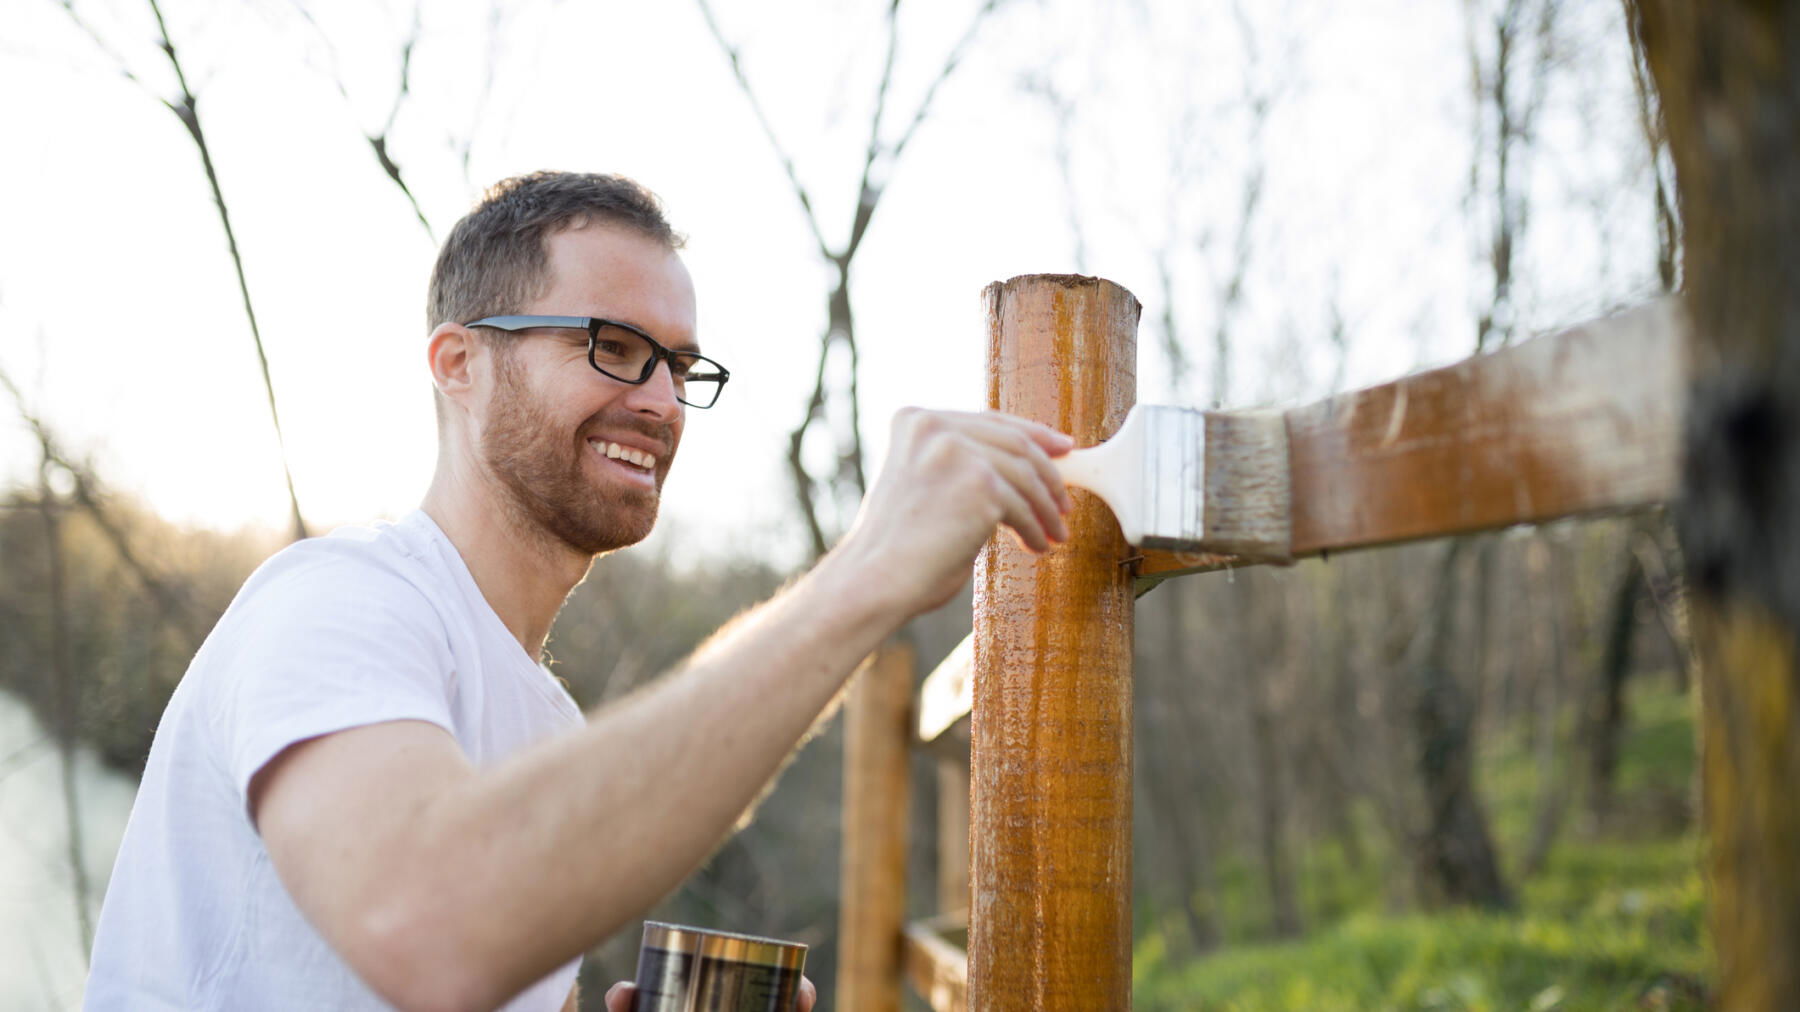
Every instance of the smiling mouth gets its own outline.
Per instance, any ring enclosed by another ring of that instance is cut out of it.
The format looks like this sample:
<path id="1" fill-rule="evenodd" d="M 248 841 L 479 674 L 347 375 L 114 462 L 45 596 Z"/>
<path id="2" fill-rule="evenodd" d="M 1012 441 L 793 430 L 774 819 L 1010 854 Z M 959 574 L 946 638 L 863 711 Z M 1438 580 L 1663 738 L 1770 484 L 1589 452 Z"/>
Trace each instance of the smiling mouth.
<path id="1" fill-rule="evenodd" d="M 614 442 L 596 440 L 589 443 L 603 456 L 618 461 L 627 466 L 646 472 L 654 471 L 658 459 L 652 454 L 626 447 Z"/>

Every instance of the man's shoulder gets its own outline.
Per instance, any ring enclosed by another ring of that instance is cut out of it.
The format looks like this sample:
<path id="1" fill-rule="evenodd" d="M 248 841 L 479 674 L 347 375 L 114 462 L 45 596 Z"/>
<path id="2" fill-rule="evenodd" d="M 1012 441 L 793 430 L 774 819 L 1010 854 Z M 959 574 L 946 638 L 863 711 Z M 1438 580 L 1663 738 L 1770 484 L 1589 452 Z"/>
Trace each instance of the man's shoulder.
<path id="1" fill-rule="evenodd" d="M 232 606 L 232 611 L 263 612 L 302 603 L 335 611 L 368 610 L 377 614 L 429 604 L 435 611 L 451 588 L 443 566 L 432 555 L 428 537 L 407 521 L 340 528 L 325 536 L 309 538 L 288 545 L 266 560 L 244 584 Z"/>

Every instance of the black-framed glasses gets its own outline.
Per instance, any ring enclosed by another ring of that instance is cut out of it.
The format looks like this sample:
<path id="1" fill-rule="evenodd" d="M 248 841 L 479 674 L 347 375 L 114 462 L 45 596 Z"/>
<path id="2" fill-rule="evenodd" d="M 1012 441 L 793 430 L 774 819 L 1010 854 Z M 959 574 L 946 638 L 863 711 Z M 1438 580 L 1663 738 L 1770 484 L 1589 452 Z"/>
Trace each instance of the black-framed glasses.
<path id="1" fill-rule="evenodd" d="M 463 325 L 470 327 L 487 327 L 510 332 L 539 328 L 582 330 L 588 333 L 588 360 L 591 367 L 607 377 L 636 386 L 648 381 L 660 360 L 668 362 L 676 399 L 687 406 L 703 409 L 713 407 L 731 373 L 716 361 L 694 352 L 671 350 L 641 330 L 628 324 L 600 318 L 565 316 L 515 315 L 488 317 Z"/>

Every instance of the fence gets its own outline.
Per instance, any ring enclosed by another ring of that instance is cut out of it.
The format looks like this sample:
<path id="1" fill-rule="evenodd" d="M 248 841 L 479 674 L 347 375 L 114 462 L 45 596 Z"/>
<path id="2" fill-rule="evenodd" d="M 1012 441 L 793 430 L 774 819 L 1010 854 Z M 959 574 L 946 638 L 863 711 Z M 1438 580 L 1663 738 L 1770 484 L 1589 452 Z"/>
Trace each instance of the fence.
<path id="1" fill-rule="evenodd" d="M 1663 301 L 1452 365 L 1281 413 L 1209 413 L 1206 428 L 1206 552 L 1136 551 L 1125 543 L 1106 505 L 1078 491 L 1069 541 L 1041 559 L 997 536 L 975 565 L 974 632 L 928 677 L 915 701 L 911 651 L 895 646 L 872 656 L 855 678 L 847 708 L 840 979 L 836 1007 L 866 1012 L 898 1010 L 903 978 L 934 1010 L 1121 1009 L 1130 1007 L 1131 660 L 1133 599 L 1169 577 L 1655 504 L 1675 495 L 1686 369 L 1683 317 L 1673 300 Z M 1053 425 L 1088 446 L 1114 432 L 1135 400 L 1136 299 L 1121 287 L 1093 278 L 1034 274 L 987 287 L 989 406 Z M 924 745 L 939 755 L 939 918 L 905 924 L 908 756 Z"/>

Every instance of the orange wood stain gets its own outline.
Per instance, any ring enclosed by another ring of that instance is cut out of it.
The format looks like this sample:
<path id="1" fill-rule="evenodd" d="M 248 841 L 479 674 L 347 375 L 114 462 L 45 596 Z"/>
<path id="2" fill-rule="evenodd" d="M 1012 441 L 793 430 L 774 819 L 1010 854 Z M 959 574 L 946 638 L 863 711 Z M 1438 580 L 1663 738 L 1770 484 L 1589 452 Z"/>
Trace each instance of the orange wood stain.
<path id="1" fill-rule="evenodd" d="M 841 923 L 836 1007 L 871 1012 L 897 1012 L 901 1007 L 901 939 L 906 911 L 906 855 L 914 652 L 909 645 L 894 643 L 871 654 L 854 678 L 845 710 L 845 770 L 841 894 L 847 898 Z"/>
<path id="2" fill-rule="evenodd" d="M 1462 533 L 1663 502 L 1676 494 L 1686 366 L 1686 324 L 1673 305 L 1663 301 L 1424 373 L 1287 411 L 1292 553 L 1294 557 Z M 1155 577 L 1256 564 L 1234 556 L 1147 550 L 1138 564 L 1140 576 Z"/>
<path id="3" fill-rule="evenodd" d="M 1131 660 L 1133 599 L 1128 547 L 1105 503 L 1078 489 L 1069 522 L 1072 538 L 1043 557 L 1033 557 L 1004 532 L 986 547 L 977 563 L 975 587 L 975 703 L 972 721 L 972 900 L 969 957 L 971 1007 L 982 1009 L 1124 1009 L 1130 1005 Z M 988 287 L 990 407 L 1050 424 L 1089 446 L 1115 433 L 1135 398 L 1135 332 L 1140 306 L 1127 290 L 1099 279 L 1064 276 L 1026 276 Z"/>

